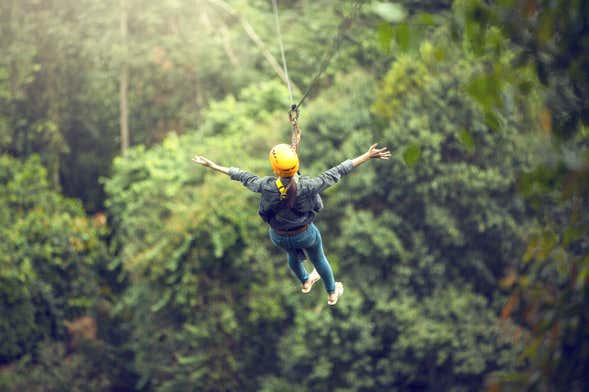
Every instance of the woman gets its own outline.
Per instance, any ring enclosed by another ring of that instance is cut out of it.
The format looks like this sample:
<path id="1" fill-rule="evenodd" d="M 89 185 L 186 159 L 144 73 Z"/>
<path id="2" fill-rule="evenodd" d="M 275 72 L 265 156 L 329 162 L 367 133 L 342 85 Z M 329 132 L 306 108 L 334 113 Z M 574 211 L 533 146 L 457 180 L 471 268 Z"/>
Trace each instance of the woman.
<path id="1" fill-rule="evenodd" d="M 313 223 L 316 214 L 324 207 L 319 195 L 322 191 L 335 184 L 343 176 L 350 173 L 352 169 L 371 159 L 377 158 L 387 160 L 391 155 L 387 148 L 377 148 L 377 144 L 372 145 L 367 152 L 353 159 L 349 159 L 326 171 L 318 177 L 307 177 L 298 175 L 299 162 L 297 152 L 298 140 L 294 145 L 280 144 L 271 149 L 269 159 L 276 177 L 259 177 L 240 169 L 223 167 L 201 156 L 194 156 L 193 162 L 228 175 L 234 180 L 242 182 L 244 186 L 254 192 L 261 193 L 259 213 L 263 220 L 270 225 L 269 233 L 272 243 L 287 252 L 289 266 L 301 282 L 303 293 L 308 293 L 315 282 L 322 278 L 328 297 L 328 305 L 334 305 L 343 293 L 343 283 L 335 282 L 332 270 L 324 254 L 320 232 Z M 309 275 L 303 264 L 304 257 L 304 249 L 315 268 Z"/>

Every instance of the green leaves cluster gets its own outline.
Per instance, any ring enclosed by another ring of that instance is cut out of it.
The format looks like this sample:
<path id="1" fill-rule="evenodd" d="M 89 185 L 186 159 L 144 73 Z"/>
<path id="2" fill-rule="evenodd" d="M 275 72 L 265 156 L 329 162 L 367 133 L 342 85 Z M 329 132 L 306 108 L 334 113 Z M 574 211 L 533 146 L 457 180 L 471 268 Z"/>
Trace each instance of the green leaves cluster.
<path id="1" fill-rule="evenodd" d="M 46 171 L 36 156 L 22 163 L 4 154 L 0 159 L 0 181 L 3 185 L 0 191 L 0 238 L 0 277 L 2 281 L 0 301 L 3 316 L 0 325 L 3 338 L 0 347 L 0 361 L 5 362 L 32 350 L 41 339 L 50 338 L 56 339 L 64 336 L 64 321 L 85 313 L 93 306 L 98 295 L 98 268 L 105 261 L 106 249 L 100 238 L 101 227 L 99 221 L 91 221 L 77 202 L 64 198 L 49 187 Z"/>
<path id="2" fill-rule="evenodd" d="M 285 322 L 288 308 L 281 305 L 285 292 L 280 283 L 287 272 L 282 258 L 266 246 L 253 246 L 264 241 L 267 232 L 256 216 L 256 196 L 245 193 L 240 184 L 206 173 L 191 162 L 192 156 L 203 153 L 214 160 L 260 172 L 269 170 L 264 162 L 254 158 L 280 140 L 285 134 L 271 129 L 277 119 L 278 93 L 283 87 L 277 83 L 269 83 L 244 90 L 240 102 L 231 97 L 210 107 L 201 131 L 181 136 L 170 135 L 161 146 L 148 150 L 137 148 L 115 162 L 115 176 L 105 182 L 110 212 L 116 216 L 114 242 L 120 263 L 131 282 L 120 306 L 120 312 L 132 312 L 135 339 L 136 365 L 141 377 L 139 387 L 149 384 L 163 390 L 175 390 L 197 384 L 202 391 L 255 385 L 256 379 L 247 380 L 243 375 L 261 359 L 272 364 L 274 337 L 261 338 L 256 331 L 277 327 Z"/>
<path id="3" fill-rule="evenodd" d="M 0 371 L 0 383 L 11 390 L 286 390 L 478 390 L 489 387 L 583 390 L 587 368 L 587 217 L 587 162 L 586 95 L 586 53 L 585 2 L 537 1 L 414 0 L 364 2 L 354 23 L 342 32 L 342 46 L 301 110 L 301 174 L 316 175 L 378 142 L 394 151 L 392 160 L 366 163 L 322 195 L 326 206 L 317 219 L 330 265 L 347 290 L 335 307 L 328 307 L 320 283 L 310 295 L 302 295 L 282 252 L 270 245 L 266 228 L 257 215 L 257 196 L 223 176 L 193 165 L 189 159 L 197 154 L 262 175 L 271 174 L 266 156 L 271 145 L 289 140 L 287 90 L 278 79 L 247 27 L 252 25 L 271 53 L 278 58 L 272 10 L 267 1 L 128 2 L 129 34 L 126 45 L 120 39 L 120 2 L 5 2 L 0 9 L 0 139 L 0 165 L 0 363 L 10 366 Z M 291 81 L 306 88 L 340 24 L 355 4 L 324 1 L 281 3 L 280 12 Z M 113 158 L 118 152 L 118 77 L 122 64 L 129 64 L 132 148 L 125 157 Z M 73 345 L 65 335 L 62 321 L 89 314 L 98 322 L 98 340 Z M 90 219 L 79 203 L 57 193 L 60 184 L 64 194 L 82 197 L 87 210 L 108 209 Z"/>
<path id="4" fill-rule="evenodd" d="M 500 98 L 507 89 L 517 100 L 530 95 L 530 82 L 536 77 L 545 87 L 545 93 L 537 97 L 540 106 L 532 111 L 531 125 L 543 145 L 536 150 L 539 158 L 534 168 L 525 172 L 519 180 L 520 189 L 537 220 L 527 235 L 528 249 L 503 280 L 505 287 L 512 290 L 512 296 L 503 309 L 503 316 L 515 319 L 530 332 L 519 365 L 519 371 L 497 381 L 516 388 L 529 387 L 544 389 L 561 388 L 580 391 L 586 385 L 588 336 L 584 315 L 587 311 L 587 242 L 577 233 L 586 232 L 588 225 L 581 209 L 589 197 L 587 175 L 588 160 L 586 127 L 588 122 L 587 108 L 579 103 L 587 100 L 589 89 L 586 75 L 578 71 L 588 66 L 586 19 L 588 5 L 583 2 L 542 1 L 536 2 L 509 1 L 498 4 L 488 4 L 477 1 L 456 2 L 457 8 L 463 17 L 464 37 L 468 40 L 476 55 L 488 59 L 493 71 L 485 80 L 473 80 L 471 93 L 482 106 L 488 116 L 505 104 Z M 508 48 L 515 48 L 511 56 Z M 510 60 L 507 64 L 501 58 Z"/>
<path id="5" fill-rule="evenodd" d="M 443 385 L 465 388 L 483 385 L 487 373 L 514 366 L 514 346 L 500 334 L 496 286 L 510 260 L 523 248 L 519 220 L 524 218 L 522 204 L 515 195 L 515 173 L 527 164 L 526 155 L 515 149 L 519 144 L 517 128 L 501 134 L 486 127 L 483 115 L 462 89 L 478 65 L 467 60 L 457 64 L 431 63 L 426 51 L 398 59 L 381 85 L 362 71 L 343 76 L 333 88 L 326 91 L 303 116 L 302 173 L 311 176 L 344 159 L 359 154 L 375 140 L 390 146 L 397 155 L 391 163 L 375 162 L 362 167 L 325 195 L 326 208 L 318 222 L 335 275 L 346 283 L 346 294 L 335 310 L 327 310 L 324 293 L 315 292 L 307 299 L 297 294 L 282 253 L 273 250 L 256 215 L 257 198 L 223 176 L 203 172 L 201 168 L 190 166 L 189 157 L 200 152 L 225 165 L 236 165 L 260 174 L 269 170 L 266 160 L 267 148 L 288 136 L 280 111 L 280 85 L 264 84 L 212 105 L 197 132 L 180 136 L 170 135 L 161 146 L 147 150 L 136 148 L 115 163 L 115 175 L 105 182 L 110 210 L 115 219 L 114 245 L 118 256 L 113 267 L 122 266 L 131 283 L 117 311 L 130 314 L 134 339 L 131 345 L 140 379 L 138 386 L 170 390 L 198 385 L 199 390 L 254 388 L 287 390 L 295 380 L 305 386 L 362 390 Z M 402 160 L 404 146 L 418 145 L 423 155 L 409 168 Z M 423 83 L 394 83 L 404 78 L 426 76 L 436 70 L 442 77 Z M 389 102 L 398 102 L 394 111 L 387 111 Z M 258 368 L 255 378 L 243 378 Z M 379 95 L 373 106 L 375 89 Z"/>

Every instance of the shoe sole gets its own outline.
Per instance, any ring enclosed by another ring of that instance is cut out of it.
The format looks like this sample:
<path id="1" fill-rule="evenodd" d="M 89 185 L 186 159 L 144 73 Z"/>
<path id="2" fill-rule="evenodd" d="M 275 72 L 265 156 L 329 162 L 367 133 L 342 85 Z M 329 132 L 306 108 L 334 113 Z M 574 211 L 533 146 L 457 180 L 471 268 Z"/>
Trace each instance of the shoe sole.
<path id="1" fill-rule="evenodd" d="M 336 282 L 336 288 L 335 292 L 337 295 L 334 301 L 332 302 L 331 303 L 328 299 L 328 305 L 332 306 L 336 304 L 338 301 L 339 297 L 340 297 L 343 295 L 344 291 L 343 283 L 339 282 Z"/>

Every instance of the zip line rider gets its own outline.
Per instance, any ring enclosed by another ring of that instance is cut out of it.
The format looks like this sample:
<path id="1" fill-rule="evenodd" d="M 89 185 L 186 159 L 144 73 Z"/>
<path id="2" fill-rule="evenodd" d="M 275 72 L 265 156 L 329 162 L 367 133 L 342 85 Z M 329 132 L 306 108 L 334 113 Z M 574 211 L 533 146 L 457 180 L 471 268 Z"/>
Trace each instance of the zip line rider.
<path id="1" fill-rule="evenodd" d="M 289 266 L 301 282 L 303 293 L 308 293 L 315 282 L 322 279 L 328 295 L 328 305 L 334 305 L 343 293 L 343 283 L 335 282 L 332 270 L 324 254 L 321 235 L 313 221 L 317 213 L 324 207 L 319 193 L 338 182 L 341 177 L 348 174 L 356 167 L 371 159 L 377 158 L 387 160 L 392 155 L 386 147 L 378 148 L 374 143 L 367 152 L 353 159 L 349 159 L 326 171 L 317 177 L 298 176 L 299 161 L 297 153 L 300 139 L 300 131 L 293 135 L 292 145 L 278 144 L 270 150 L 269 159 L 276 177 L 269 176 L 260 177 L 235 167 L 228 168 L 217 164 L 202 156 L 194 156 L 193 162 L 230 176 L 232 180 L 240 181 L 248 189 L 261 195 L 259 214 L 270 227 L 269 234 L 272 243 L 286 252 Z M 304 257 L 303 248 L 315 268 L 309 275 L 303 264 Z"/>

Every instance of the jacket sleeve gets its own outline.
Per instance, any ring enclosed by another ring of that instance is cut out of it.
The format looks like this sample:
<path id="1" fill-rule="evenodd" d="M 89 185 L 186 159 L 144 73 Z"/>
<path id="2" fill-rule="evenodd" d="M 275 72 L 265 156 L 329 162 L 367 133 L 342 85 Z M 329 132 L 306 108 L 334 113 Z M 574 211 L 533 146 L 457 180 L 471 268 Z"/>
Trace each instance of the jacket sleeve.
<path id="1" fill-rule="evenodd" d="M 262 186 L 265 181 L 261 178 L 253 174 L 235 167 L 231 167 L 229 170 L 229 174 L 231 179 L 236 181 L 240 181 L 245 187 L 254 192 L 258 193 L 262 193 Z"/>
<path id="2" fill-rule="evenodd" d="M 349 174 L 353 169 L 352 160 L 346 160 L 338 165 L 324 172 L 319 176 L 311 179 L 310 184 L 311 188 L 314 193 L 319 193 L 323 191 L 338 182 L 342 176 Z"/>

